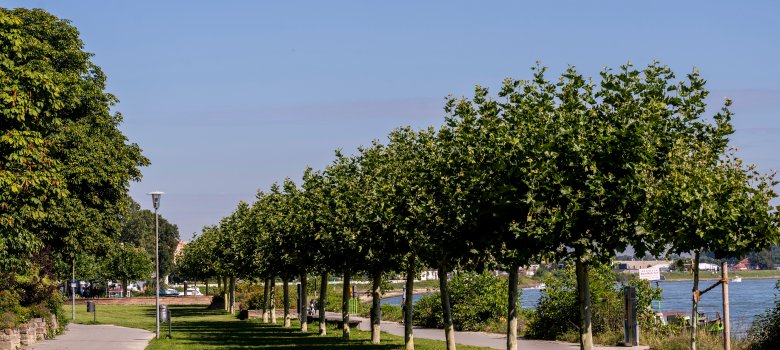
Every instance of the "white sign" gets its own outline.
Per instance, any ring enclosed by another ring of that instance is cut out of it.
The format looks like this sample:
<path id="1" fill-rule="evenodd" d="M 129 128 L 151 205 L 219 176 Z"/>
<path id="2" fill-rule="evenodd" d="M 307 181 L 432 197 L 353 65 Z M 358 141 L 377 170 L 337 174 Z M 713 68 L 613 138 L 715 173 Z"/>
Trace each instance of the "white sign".
<path id="1" fill-rule="evenodd" d="M 72 283 L 70 284 L 71 288 L 76 288 L 77 286 L 77 284 L 76 283 Z"/>
<path id="2" fill-rule="evenodd" d="M 660 275 L 660 271 L 659 268 L 647 268 L 645 269 L 639 269 L 639 278 L 642 280 L 648 280 L 652 281 L 659 280 L 661 279 Z"/>

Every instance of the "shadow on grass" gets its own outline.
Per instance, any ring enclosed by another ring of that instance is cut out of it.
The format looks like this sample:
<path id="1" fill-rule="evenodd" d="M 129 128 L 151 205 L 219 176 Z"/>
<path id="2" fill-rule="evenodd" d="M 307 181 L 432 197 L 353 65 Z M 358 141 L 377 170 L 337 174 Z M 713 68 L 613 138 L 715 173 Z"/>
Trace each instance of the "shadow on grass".
<path id="1" fill-rule="evenodd" d="M 398 349 L 400 344 L 371 344 L 366 337 L 365 333 L 353 334 L 353 340 L 342 340 L 340 331 L 330 327 L 328 336 L 320 336 L 315 333 L 303 333 L 295 327 L 289 328 L 284 328 L 280 325 L 261 324 L 255 320 L 239 320 L 221 310 L 210 310 L 202 306 L 180 305 L 170 305 L 172 316 L 172 327 L 173 339 L 155 341 L 149 349 L 186 348 L 223 348 L 227 349 L 240 348 L 267 349 L 288 348 L 303 349 Z M 317 323 L 310 325 L 310 329 L 316 331 Z M 153 307 L 148 313 L 153 317 Z M 165 329 L 167 335 L 167 325 Z"/>

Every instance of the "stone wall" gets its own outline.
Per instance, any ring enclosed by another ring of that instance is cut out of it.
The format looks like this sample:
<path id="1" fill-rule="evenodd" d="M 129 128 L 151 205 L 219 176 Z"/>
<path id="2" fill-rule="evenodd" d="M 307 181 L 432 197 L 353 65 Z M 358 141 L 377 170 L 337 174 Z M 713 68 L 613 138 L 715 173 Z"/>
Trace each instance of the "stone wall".
<path id="1" fill-rule="evenodd" d="M 50 334 L 54 334 L 58 329 L 58 323 L 56 317 L 52 315 L 48 321 L 42 318 L 35 318 L 21 325 L 15 329 L 5 329 L 0 331 L 0 350 L 15 350 L 20 349 L 24 346 L 32 345 L 36 342 L 47 338 Z"/>
<path id="2" fill-rule="evenodd" d="M 0 350 L 15 350 L 21 348 L 21 342 L 20 333 L 18 329 L 4 329 L 0 335 Z"/>

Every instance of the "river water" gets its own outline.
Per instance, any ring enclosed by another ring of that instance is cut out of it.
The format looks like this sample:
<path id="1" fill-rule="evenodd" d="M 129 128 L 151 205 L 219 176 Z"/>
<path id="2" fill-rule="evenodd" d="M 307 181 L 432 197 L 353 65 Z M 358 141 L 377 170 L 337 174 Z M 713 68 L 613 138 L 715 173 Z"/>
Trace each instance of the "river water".
<path id="1" fill-rule="evenodd" d="M 749 327 L 756 315 L 764 312 L 769 308 L 774 307 L 776 279 L 743 279 L 742 282 L 729 282 L 729 291 L 730 317 L 733 331 L 735 336 L 743 336 Z M 660 281 L 658 285 L 662 290 L 662 299 L 660 303 L 660 309 L 664 312 L 676 311 L 691 312 L 691 297 L 692 281 Z M 721 287 L 719 286 L 702 295 L 699 305 L 699 311 L 712 315 L 716 312 L 722 313 L 722 296 Z M 535 289 L 523 289 L 521 295 L 521 304 L 523 309 L 535 309 L 543 290 Z M 401 296 L 383 299 L 382 303 L 400 305 Z M 699 289 L 704 290 L 716 281 L 701 281 Z M 659 305 L 658 301 L 653 301 L 653 310 L 658 311 Z M 418 294 L 414 298 L 415 302 L 425 294 Z"/>

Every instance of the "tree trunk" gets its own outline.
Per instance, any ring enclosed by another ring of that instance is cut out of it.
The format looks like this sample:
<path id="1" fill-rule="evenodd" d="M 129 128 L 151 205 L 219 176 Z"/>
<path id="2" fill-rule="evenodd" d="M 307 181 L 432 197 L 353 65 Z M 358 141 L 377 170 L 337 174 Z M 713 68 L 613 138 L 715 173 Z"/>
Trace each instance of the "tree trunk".
<path id="1" fill-rule="evenodd" d="M 300 329 L 303 333 L 308 331 L 308 306 L 307 283 L 307 277 L 306 272 L 300 276 L 301 286 L 301 295 L 299 295 L 299 299 L 302 304 L 300 307 L 301 313 L 300 317 L 301 321 Z"/>
<path id="2" fill-rule="evenodd" d="M 591 298 L 589 284 L 588 267 L 587 263 L 583 261 L 581 256 L 577 256 L 575 266 L 577 278 L 578 296 L 578 300 L 580 316 L 580 323 L 579 327 L 580 337 L 580 350 L 592 350 L 593 348 L 592 330 L 591 319 Z"/>
<path id="3" fill-rule="evenodd" d="M 323 336 L 327 335 L 326 324 L 325 312 L 325 307 L 328 282 L 327 280 L 328 274 L 324 272 L 321 277 L 320 286 L 320 293 L 318 306 L 319 326 L 319 335 Z"/>
<path id="4" fill-rule="evenodd" d="M 223 277 L 223 284 L 222 282 L 223 288 L 223 293 L 224 307 L 225 311 L 229 311 L 229 292 L 228 279 L 227 277 Z"/>
<path id="5" fill-rule="evenodd" d="M 518 299 L 518 266 L 511 266 L 509 273 L 508 286 L 508 304 L 507 327 L 507 350 L 516 350 L 517 348 Z"/>
<path id="6" fill-rule="evenodd" d="M 444 326 L 447 350 L 456 350 L 455 335 L 451 312 L 448 287 L 447 272 L 448 272 L 446 266 L 442 264 L 439 268 L 438 271 L 440 286 L 441 303 L 443 308 Z"/>
<path id="7" fill-rule="evenodd" d="M 373 276 L 371 295 L 372 294 L 371 323 L 371 343 L 376 344 L 380 344 L 380 333 L 381 311 L 381 297 L 380 293 L 382 274 L 381 272 L 375 272 Z"/>
<path id="8" fill-rule="evenodd" d="M 236 278 L 234 277 L 230 277 L 230 281 L 229 282 L 230 286 L 229 297 L 229 312 L 230 314 L 234 314 L 235 299 L 235 286 Z"/>
<path id="9" fill-rule="evenodd" d="M 342 303 L 342 320 L 343 324 L 342 329 L 342 337 L 345 339 L 349 339 L 350 335 L 349 320 L 350 316 L 349 314 L 350 289 L 351 277 L 349 272 L 345 270 L 343 278 Z"/>
<path id="10" fill-rule="evenodd" d="M 123 296 L 123 297 L 127 298 L 128 296 L 128 282 L 125 278 L 125 280 L 122 280 Z"/>
<path id="11" fill-rule="evenodd" d="M 699 265 L 700 255 L 698 250 L 694 252 L 694 257 L 692 269 L 693 273 L 692 302 L 691 329 L 691 337 L 690 350 L 697 350 L 697 339 L 698 317 L 698 304 L 700 296 L 698 288 L 699 280 Z"/>
<path id="12" fill-rule="evenodd" d="M 286 276 L 283 280 L 283 302 L 284 324 L 284 328 L 291 328 L 290 310 L 289 289 L 289 282 Z"/>
<path id="13" fill-rule="evenodd" d="M 405 350 L 414 350 L 413 323 L 413 293 L 415 273 L 414 269 L 414 265 L 411 261 L 407 270 L 406 281 L 405 298 L 403 307 L 404 331 Z"/>
<path id="14" fill-rule="evenodd" d="M 269 288 L 270 280 L 266 278 L 265 280 L 264 278 L 264 294 L 262 316 L 263 323 L 268 323 L 269 321 L 269 302 L 270 292 Z"/>
<path id="15" fill-rule="evenodd" d="M 275 325 L 277 324 L 276 305 L 276 291 L 275 284 L 276 278 L 272 277 L 270 281 L 270 309 L 271 323 Z"/>
<path id="16" fill-rule="evenodd" d="M 205 279 L 205 295 L 209 295 L 209 280 L 207 279 Z"/>

